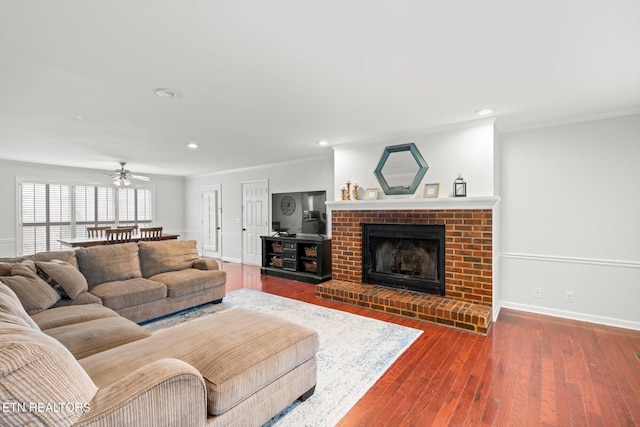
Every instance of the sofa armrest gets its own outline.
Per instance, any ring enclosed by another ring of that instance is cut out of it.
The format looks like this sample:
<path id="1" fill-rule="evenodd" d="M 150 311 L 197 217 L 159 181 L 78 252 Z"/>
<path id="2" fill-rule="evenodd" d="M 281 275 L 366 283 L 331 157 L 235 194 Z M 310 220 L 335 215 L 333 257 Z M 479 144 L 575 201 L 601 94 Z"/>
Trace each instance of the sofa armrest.
<path id="1" fill-rule="evenodd" d="M 219 270 L 219 265 L 215 259 L 209 258 L 201 258 L 194 262 L 193 267 L 194 268 L 202 270 Z"/>
<path id="2" fill-rule="evenodd" d="M 166 358 L 148 364 L 136 370 L 125 377 L 106 387 L 99 390 L 90 403 L 90 411 L 84 413 L 75 425 L 80 426 L 132 425 L 139 426 L 175 426 L 179 425 L 204 426 L 207 418 L 207 403 L 205 383 L 200 373 L 190 364 L 176 359 Z"/>

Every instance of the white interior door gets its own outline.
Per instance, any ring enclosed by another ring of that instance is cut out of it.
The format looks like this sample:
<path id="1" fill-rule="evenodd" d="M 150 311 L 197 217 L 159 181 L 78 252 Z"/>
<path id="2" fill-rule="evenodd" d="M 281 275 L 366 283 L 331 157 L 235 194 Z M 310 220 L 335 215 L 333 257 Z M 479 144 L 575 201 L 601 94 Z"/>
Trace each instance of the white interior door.
<path id="1" fill-rule="evenodd" d="M 243 205 L 243 222 L 242 226 L 243 244 L 243 257 L 242 262 L 246 264 L 257 265 L 261 265 L 261 241 L 260 236 L 267 235 L 269 231 L 268 218 L 268 180 L 255 181 L 242 183 Z"/>
<path id="2" fill-rule="evenodd" d="M 203 187 L 202 192 L 202 255 L 221 259 L 221 187 L 218 183 L 217 185 Z"/>

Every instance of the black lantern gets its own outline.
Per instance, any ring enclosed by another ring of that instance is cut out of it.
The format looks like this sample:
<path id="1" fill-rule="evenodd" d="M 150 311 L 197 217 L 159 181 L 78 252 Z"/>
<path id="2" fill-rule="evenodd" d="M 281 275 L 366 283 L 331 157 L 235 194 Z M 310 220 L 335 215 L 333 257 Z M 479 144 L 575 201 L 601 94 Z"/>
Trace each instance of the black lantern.
<path id="1" fill-rule="evenodd" d="M 459 173 L 458 176 L 455 180 L 454 183 L 453 193 L 455 197 L 466 197 L 467 194 L 466 189 L 466 183 L 462 177 Z"/>

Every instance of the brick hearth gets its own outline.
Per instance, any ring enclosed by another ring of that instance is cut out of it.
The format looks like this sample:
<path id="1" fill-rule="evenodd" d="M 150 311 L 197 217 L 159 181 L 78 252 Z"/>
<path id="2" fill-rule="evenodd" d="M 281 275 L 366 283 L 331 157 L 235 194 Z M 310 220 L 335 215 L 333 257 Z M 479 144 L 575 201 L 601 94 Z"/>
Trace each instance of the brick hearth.
<path id="1" fill-rule="evenodd" d="M 488 306 L 455 300 L 449 298 L 403 290 L 388 288 L 376 285 L 367 285 L 334 280 L 316 285 L 315 293 L 317 297 L 346 303 L 384 312 L 467 330 L 486 335 L 491 325 L 491 310 Z"/>
<path id="2" fill-rule="evenodd" d="M 332 280 L 316 287 L 316 296 L 354 304 L 388 312 L 486 334 L 491 326 L 491 310 L 493 294 L 493 213 L 492 209 L 380 209 L 341 209 L 338 203 L 331 212 L 332 235 Z M 445 297 L 406 291 L 362 283 L 362 223 L 377 224 L 445 224 Z"/>

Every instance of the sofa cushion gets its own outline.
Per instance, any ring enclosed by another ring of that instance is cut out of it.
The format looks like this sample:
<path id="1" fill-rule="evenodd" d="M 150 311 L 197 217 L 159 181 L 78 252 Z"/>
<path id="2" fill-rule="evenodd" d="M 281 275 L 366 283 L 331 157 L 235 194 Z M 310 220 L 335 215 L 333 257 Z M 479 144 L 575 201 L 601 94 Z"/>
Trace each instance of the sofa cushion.
<path id="1" fill-rule="evenodd" d="M 221 312 L 156 332 L 147 339 L 127 344 L 121 348 L 109 350 L 79 361 L 99 387 L 105 387 L 150 362 L 169 357 L 185 361 L 193 366 L 202 374 L 207 386 L 208 413 L 212 415 L 222 414 L 255 393 L 292 370 L 315 357 L 319 344 L 317 333 L 309 328 L 272 316 L 241 308 L 233 307 Z"/>
<path id="2" fill-rule="evenodd" d="M 6 276 L 0 277 L 0 281 L 7 285 L 16 294 L 27 313 L 32 314 L 45 310 L 52 306 L 60 299 L 60 295 L 41 279 L 28 267 L 25 264 L 19 263 L 13 266 L 12 271 L 13 276 Z"/>
<path id="3" fill-rule="evenodd" d="M 96 304 L 86 304 L 84 305 L 76 305 L 64 307 L 52 308 L 42 312 L 34 314 L 31 318 L 42 330 L 78 323 L 84 322 L 101 318 L 118 317 L 116 312 L 104 306 Z"/>
<path id="4" fill-rule="evenodd" d="M 89 292 L 83 292 L 74 299 L 68 299 L 62 298 L 55 304 L 50 308 L 69 306 L 75 305 L 92 304 L 97 304 L 102 305 L 102 300 L 98 297 L 94 295 Z"/>
<path id="5" fill-rule="evenodd" d="M 226 272 L 220 271 L 209 271 L 199 270 L 192 268 L 187 269 L 162 273 L 150 277 L 149 279 L 163 283 L 168 288 L 168 297 L 173 298 L 178 298 L 193 293 L 220 286 L 224 286 L 226 282 Z"/>
<path id="6" fill-rule="evenodd" d="M 12 268 L 16 264 L 22 263 L 27 266 L 35 272 L 35 266 L 34 261 L 26 257 L 18 257 L 16 258 L 0 258 L 0 262 L 4 264 L 3 269 L 5 271 L 8 267 Z M 4 275 L 11 275 L 10 270 L 9 273 Z M 8 264 L 9 266 L 5 265 Z"/>
<path id="7" fill-rule="evenodd" d="M 47 262 L 43 261 L 35 261 L 38 276 L 46 282 L 64 298 L 74 299 L 80 294 L 88 290 L 88 285 L 86 279 L 77 268 L 66 262 L 57 260 Z"/>
<path id="8" fill-rule="evenodd" d="M 51 261 L 56 260 L 62 261 L 72 265 L 76 269 L 78 269 L 78 264 L 75 250 L 69 250 L 65 251 L 58 251 L 42 252 L 29 256 L 29 259 L 36 261 L 40 261 L 47 262 Z"/>
<path id="9" fill-rule="evenodd" d="M 127 343 L 145 338 L 151 335 L 150 333 L 140 326 L 133 322 L 120 316 L 113 317 L 101 318 L 42 330 L 43 332 L 57 340 L 65 346 L 73 355 L 78 360 L 109 349 L 121 346 Z"/>
<path id="10" fill-rule="evenodd" d="M 0 402 L 11 407 L 25 406 L 27 408 L 34 404 L 50 405 L 58 410 L 36 411 L 2 411 L 2 425 L 35 425 L 62 426 L 72 425 L 82 414 L 84 410 L 89 410 L 89 403 L 97 392 L 96 386 L 69 351 L 60 343 L 43 333 L 24 326 L 3 324 L 0 332 Z M 64 405 L 71 402 L 72 406 Z"/>
<path id="11" fill-rule="evenodd" d="M 35 330 L 40 330 L 27 323 L 25 319 L 19 316 L 6 312 L 0 311 L 0 326 L 3 327 L 10 325 L 25 327 L 28 327 Z"/>
<path id="12" fill-rule="evenodd" d="M 103 283 L 94 287 L 91 292 L 102 300 L 104 306 L 116 310 L 128 307 L 163 299 L 167 297 L 167 288 L 164 284 L 144 278 L 138 278 L 121 281 L 116 281 Z"/>
<path id="13" fill-rule="evenodd" d="M 78 249 L 77 255 L 80 272 L 84 275 L 87 280 L 89 287 L 106 282 L 120 281 L 129 279 L 142 277 L 138 253 L 138 245 L 135 243 L 123 243 L 125 244 L 105 245 Z"/>
<path id="14" fill-rule="evenodd" d="M 195 240 L 182 241 L 174 240 L 159 241 L 139 242 L 140 260 L 141 268 L 143 277 L 150 277 L 164 272 L 180 270 L 192 267 L 199 258 Z"/>
<path id="15" fill-rule="evenodd" d="M 25 325 L 37 330 L 39 330 L 38 326 L 32 318 L 27 313 L 15 293 L 9 287 L 2 283 L 0 283 L 0 313 L 4 313 L 21 319 Z"/>

